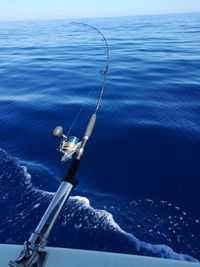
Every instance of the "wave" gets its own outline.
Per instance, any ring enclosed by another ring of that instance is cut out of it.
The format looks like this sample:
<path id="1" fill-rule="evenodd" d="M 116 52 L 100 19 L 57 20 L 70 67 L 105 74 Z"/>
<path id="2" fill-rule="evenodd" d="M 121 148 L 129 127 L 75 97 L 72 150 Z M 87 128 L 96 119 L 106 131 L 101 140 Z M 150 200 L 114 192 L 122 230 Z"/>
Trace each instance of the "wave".
<path id="1" fill-rule="evenodd" d="M 49 244 L 56 246 L 79 248 L 105 251 L 109 251 L 133 254 L 146 255 L 187 261 L 198 262 L 198 260 L 191 256 L 175 252 L 171 247 L 163 244 L 156 245 L 140 240 L 134 235 L 125 231 L 115 221 L 112 214 L 104 210 L 96 209 L 91 206 L 88 197 L 72 196 L 66 205 L 50 238 Z M 24 166 L 20 166 L 17 159 L 11 157 L 4 151 L 0 149 L 0 169 L 1 173 L 0 180 L 0 193 L 2 197 L 0 204 L 1 213 L 0 214 L 0 242 L 5 243 L 23 243 L 29 236 L 39 221 L 45 209 L 55 193 L 53 193 L 34 186 L 34 180 L 40 175 L 36 172 L 31 175 Z"/>
<path id="2" fill-rule="evenodd" d="M 171 248 L 169 246 L 162 244 L 156 245 L 142 241 L 137 238 L 132 234 L 125 231 L 116 223 L 111 213 L 104 210 L 98 210 L 91 207 L 88 199 L 83 197 L 75 196 L 76 197 L 71 197 L 70 201 L 76 202 L 77 206 L 78 206 L 85 210 L 89 213 L 93 215 L 92 222 L 92 224 L 90 220 L 90 227 L 95 229 L 100 228 L 104 229 L 107 231 L 111 231 L 115 232 L 119 234 L 118 238 L 120 239 L 120 234 L 122 239 L 126 239 L 126 242 L 130 243 L 130 247 L 135 251 L 141 253 L 144 255 L 158 256 L 157 257 L 173 259 L 180 260 L 193 261 L 197 262 L 199 261 L 190 256 L 185 254 L 177 253 Z M 84 227 L 81 223 L 74 225 L 78 228 Z"/>

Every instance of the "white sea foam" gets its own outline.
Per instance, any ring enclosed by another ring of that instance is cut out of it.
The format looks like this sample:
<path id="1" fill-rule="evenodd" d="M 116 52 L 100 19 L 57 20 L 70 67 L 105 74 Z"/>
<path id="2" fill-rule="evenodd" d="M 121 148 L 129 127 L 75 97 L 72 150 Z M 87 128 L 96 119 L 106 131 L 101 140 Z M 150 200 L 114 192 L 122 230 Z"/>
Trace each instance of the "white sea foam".
<path id="1" fill-rule="evenodd" d="M 123 230 L 115 221 L 112 214 L 104 210 L 99 210 L 94 208 L 90 206 L 90 203 L 88 199 L 84 197 L 76 196 L 75 197 L 71 197 L 70 200 L 75 200 L 79 202 L 79 205 L 82 205 L 83 208 L 87 208 L 91 210 L 99 220 L 96 221 L 101 223 L 101 227 L 108 228 L 106 227 L 113 228 L 113 230 L 117 231 L 127 237 L 130 241 L 134 243 L 136 250 L 143 250 L 145 249 L 148 253 L 148 251 L 163 258 L 167 258 L 179 260 L 187 260 L 197 262 L 199 261 L 188 255 L 175 252 L 172 248 L 166 245 L 162 244 L 153 244 L 142 241 L 135 237 L 134 235 Z"/>
<path id="2" fill-rule="evenodd" d="M 32 177 L 28 172 L 27 168 L 24 166 L 17 165 L 21 168 L 21 169 L 23 176 L 22 176 L 24 179 L 24 183 L 35 192 L 37 192 L 44 196 L 52 196 L 56 193 L 55 192 L 51 192 L 43 190 L 44 189 L 39 189 L 34 186 L 32 182 Z"/>

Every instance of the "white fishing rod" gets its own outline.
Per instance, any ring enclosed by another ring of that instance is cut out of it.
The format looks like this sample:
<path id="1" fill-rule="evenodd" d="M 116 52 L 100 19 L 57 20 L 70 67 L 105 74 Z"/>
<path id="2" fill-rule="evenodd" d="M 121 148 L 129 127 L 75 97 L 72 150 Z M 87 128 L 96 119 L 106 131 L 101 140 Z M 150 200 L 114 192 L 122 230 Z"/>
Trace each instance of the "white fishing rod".
<path id="1" fill-rule="evenodd" d="M 91 28 L 100 34 L 103 38 L 106 48 L 106 62 L 105 69 L 101 72 L 103 76 L 103 81 L 99 95 L 94 112 L 91 116 L 81 141 L 75 136 L 67 136 L 63 134 L 63 129 L 60 125 L 54 129 L 53 134 L 56 137 L 63 137 L 58 150 L 63 154 L 61 161 L 63 164 L 67 161 L 72 160 L 72 162 L 69 168 L 67 173 L 64 177 L 62 182 L 43 216 L 35 230 L 31 235 L 28 241 L 25 241 L 24 248 L 17 259 L 14 261 L 10 261 L 9 264 L 12 267 L 43 267 L 45 264 L 48 255 L 45 249 L 49 236 L 58 216 L 69 197 L 72 190 L 77 184 L 76 174 L 79 166 L 81 158 L 83 154 L 87 143 L 91 135 L 94 128 L 98 111 L 101 103 L 104 90 L 107 78 L 108 72 L 109 56 L 109 52 L 108 45 L 106 39 L 102 33 L 96 28 L 88 24 L 82 23 L 72 23 L 74 24 Z"/>

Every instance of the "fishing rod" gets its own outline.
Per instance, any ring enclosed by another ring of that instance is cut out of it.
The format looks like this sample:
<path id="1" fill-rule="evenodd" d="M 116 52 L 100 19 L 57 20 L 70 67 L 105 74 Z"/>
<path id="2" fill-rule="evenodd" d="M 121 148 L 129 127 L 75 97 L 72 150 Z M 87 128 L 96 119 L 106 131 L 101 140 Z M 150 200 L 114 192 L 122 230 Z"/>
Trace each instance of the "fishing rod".
<path id="1" fill-rule="evenodd" d="M 99 34 L 101 35 L 105 44 L 106 52 L 106 62 L 105 67 L 101 72 L 104 78 L 102 84 L 98 99 L 97 98 L 96 106 L 94 112 L 91 117 L 82 140 L 81 142 L 78 137 L 72 136 L 69 137 L 63 134 L 63 128 L 60 126 L 58 126 L 54 129 L 53 134 L 56 137 L 62 137 L 63 139 L 58 149 L 63 155 L 61 162 L 64 163 L 71 159 L 77 153 L 76 158 L 80 160 L 81 157 L 85 147 L 86 143 L 90 137 L 90 136 L 92 132 L 96 121 L 97 113 L 99 109 L 101 103 L 104 90 L 107 78 L 108 73 L 109 61 L 109 50 L 107 41 L 103 34 L 95 27 L 88 24 L 83 23 L 73 22 L 72 24 L 89 27 L 90 28 L 94 30 Z M 80 114 L 81 113 L 79 113 L 75 120 L 75 122 Z"/>
<path id="2" fill-rule="evenodd" d="M 88 24 L 75 22 L 74 24 L 81 26 L 88 27 L 94 30 L 103 37 L 106 49 L 106 61 L 105 68 L 101 72 L 103 76 L 103 80 L 100 91 L 99 96 L 97 100 L 95 110 L 91 116 L 81 141 L 75 136 L 66 136 L 63 132 L 63 128 L 60 126 L 58 126 L 54 129 L 53 134 L 56 137 L 62 137 L 62 141 L 61 141 L 58 149 L 63 155 L 61 159 L 61 163 L 65 163 L 68 161 L 73 160 L 69 168 L 52 200 L 43 216 L 35 230 L 31 235 L 28 241 L 25 240 L 24 247 L 19 256 L 16 260 L 8 262 L 11 267 L 42 267 L 44 266 L 48 256 L 48 254 L 45 250 L 46 245 L 48 241 L 48 238 L 55 223 L 57 218 L 61 211 L 64 205 L 68 199 L 72 190 L 77 184 L 78 182 L 75 176 L 79 167 L 81 158 L 85 150 L 86 145 L 93 131 L 95 124 L 98 111 L 101 103 L 104 90 L 107 78 L 108 73 L 109 61 L 109 50 L 106 38 L 104 36 L 101 31 L 94 27 Z"/>

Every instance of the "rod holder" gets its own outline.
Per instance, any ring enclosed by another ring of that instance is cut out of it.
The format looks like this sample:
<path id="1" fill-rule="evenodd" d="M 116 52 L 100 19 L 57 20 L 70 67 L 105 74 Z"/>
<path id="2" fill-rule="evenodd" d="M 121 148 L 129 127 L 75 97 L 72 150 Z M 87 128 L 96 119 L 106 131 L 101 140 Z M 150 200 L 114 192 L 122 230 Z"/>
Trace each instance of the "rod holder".
<path id="1" fill-rule="evenodd" d="M 37 227 L 30 237 L 29 240 L 24 243 L 24 248 L 20 254 L 17 260 L 9 262 L 9 266 L 14 267 L 43 267 L 46 260 L 47 254 L 44 249 L 48 240 L 49 235 L 55 223 L 57 218 L 68 198 L 73 187 L 73 184 L 63 181 L 59 187 L 47 209 L 45 213 L 39 223 Z"/>

